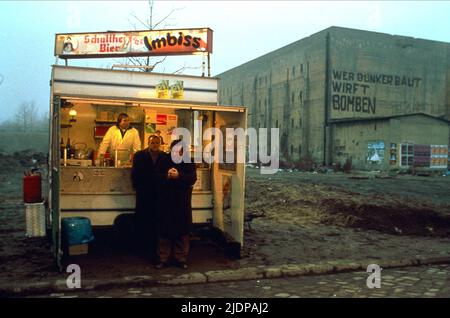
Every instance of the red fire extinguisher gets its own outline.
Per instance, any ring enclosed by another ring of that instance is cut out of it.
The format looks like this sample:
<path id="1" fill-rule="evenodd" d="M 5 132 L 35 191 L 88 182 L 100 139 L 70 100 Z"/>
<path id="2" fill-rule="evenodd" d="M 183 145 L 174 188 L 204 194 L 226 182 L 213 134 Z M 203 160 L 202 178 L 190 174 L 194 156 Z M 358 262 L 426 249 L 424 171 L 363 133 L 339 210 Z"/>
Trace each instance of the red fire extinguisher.
<path id="1" fill-rule="evenodd" d="M 29 203 L 35 203 L 42 202 L 41 178 L 41 174 L 39 173 L 31 173 L 29 172 L 24 175 L 23 180 L 23 198 L 24 202 Z"/>

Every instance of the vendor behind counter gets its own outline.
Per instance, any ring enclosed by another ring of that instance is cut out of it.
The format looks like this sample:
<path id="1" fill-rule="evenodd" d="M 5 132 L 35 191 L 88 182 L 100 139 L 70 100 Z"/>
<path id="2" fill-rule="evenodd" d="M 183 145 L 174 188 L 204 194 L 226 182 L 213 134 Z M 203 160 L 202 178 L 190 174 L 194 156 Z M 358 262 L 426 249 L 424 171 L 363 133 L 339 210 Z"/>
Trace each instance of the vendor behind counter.
<path id="1" fill-rule="evenodd" d="M 130 119 L 129 115 L 125 113 L 121 113 L 118 117 L 116 125 L 110 127 L 100 143 L 98 154 L 98 158 L 102 161 L 108 149 L 113 160 L 117 159 L 122 161 L 126 160 L 130 160 L 133 154 L 141 149 L 141 142 L 138 130 L 130 126 Z M 118 158 L 115 158 L 116 151 L 117 149 Z"/>

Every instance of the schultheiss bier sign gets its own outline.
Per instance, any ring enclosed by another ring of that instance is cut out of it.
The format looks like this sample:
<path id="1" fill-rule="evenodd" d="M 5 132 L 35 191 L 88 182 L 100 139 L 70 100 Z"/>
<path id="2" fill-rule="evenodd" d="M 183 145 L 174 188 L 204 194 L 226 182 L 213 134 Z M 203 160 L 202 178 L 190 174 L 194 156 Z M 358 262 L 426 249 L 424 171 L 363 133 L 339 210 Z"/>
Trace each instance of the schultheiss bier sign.
<path id="1" fill-rule="evenodd" d="M 205 53 L 212 53 L 212 30 L 208 28 L 200 29 L 155 30 L 147 31 L 106 32 L 88 33 L 56 34 L 55 47 L 55 55 L 64 58 L 118 57 L 123 56 L 178 55 Z"/>

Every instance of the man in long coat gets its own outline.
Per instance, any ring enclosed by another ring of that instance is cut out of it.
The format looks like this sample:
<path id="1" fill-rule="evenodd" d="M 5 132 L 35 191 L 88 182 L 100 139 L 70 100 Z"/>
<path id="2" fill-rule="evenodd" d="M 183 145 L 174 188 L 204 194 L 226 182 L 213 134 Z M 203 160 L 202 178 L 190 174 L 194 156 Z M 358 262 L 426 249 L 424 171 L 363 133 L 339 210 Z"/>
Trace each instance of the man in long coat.
<path id="1" fill-rule="evenodd" d="M 133 186 L 136 191 L 136 207 L 135 209 L 137 233 L 143 248 L 146 253 L 150 252 L 150 257 L 154 258 L 156 256 L 157 236 L 157 218 L 159 211 L 165 203 L 164 198 L 166 191 L 167 176 L 169 157 L 166 153 L 160 151 L 160 137 L 153 135 L 148 138 L 148 148 L 137 152 L 133 159 L 133 164 L 131 174 Z"/>
<path id="2" fill-rule="evenodd" d="M 192 210 L 191 203 L 193 186 L 197 179 L 195 163 L 184 162 L 176 163 L 172 160 L 175 152 L 182 156 L 185 145 L 179 139 L 171 144 L 171 155 L 169 159 L 170 165 L 167 176 L 167 198 L 166 203 L 163 208 L 159 209 L 157 226 L 158 236 L 158 252 L 159 262 L 156 266 L 158 269 L 166 266 L 169 260 L 171 256 L 178 266 L 184 269 L 188 269 L 186 263 L 189 250 L 189 236 L 192 224 Z"/>

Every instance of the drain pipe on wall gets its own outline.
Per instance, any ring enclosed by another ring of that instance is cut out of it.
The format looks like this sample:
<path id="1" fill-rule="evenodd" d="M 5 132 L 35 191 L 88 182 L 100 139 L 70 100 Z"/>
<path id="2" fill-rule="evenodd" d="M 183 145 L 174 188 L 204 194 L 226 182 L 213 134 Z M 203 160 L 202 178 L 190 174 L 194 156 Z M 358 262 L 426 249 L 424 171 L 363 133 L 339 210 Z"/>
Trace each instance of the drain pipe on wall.
<path id="1" fill-rule="evenodd" d="M 327 166 L 329 165 L 330 155 L 330 129 L 329 124 L 330 94 L 329 95 L 330 82 L 330 35 L 328 31 L 325 40 L 325 96 L 324 127 L 324 138 L 323 142 L 324 146 L 324 152 L 323 163 Z"/>

